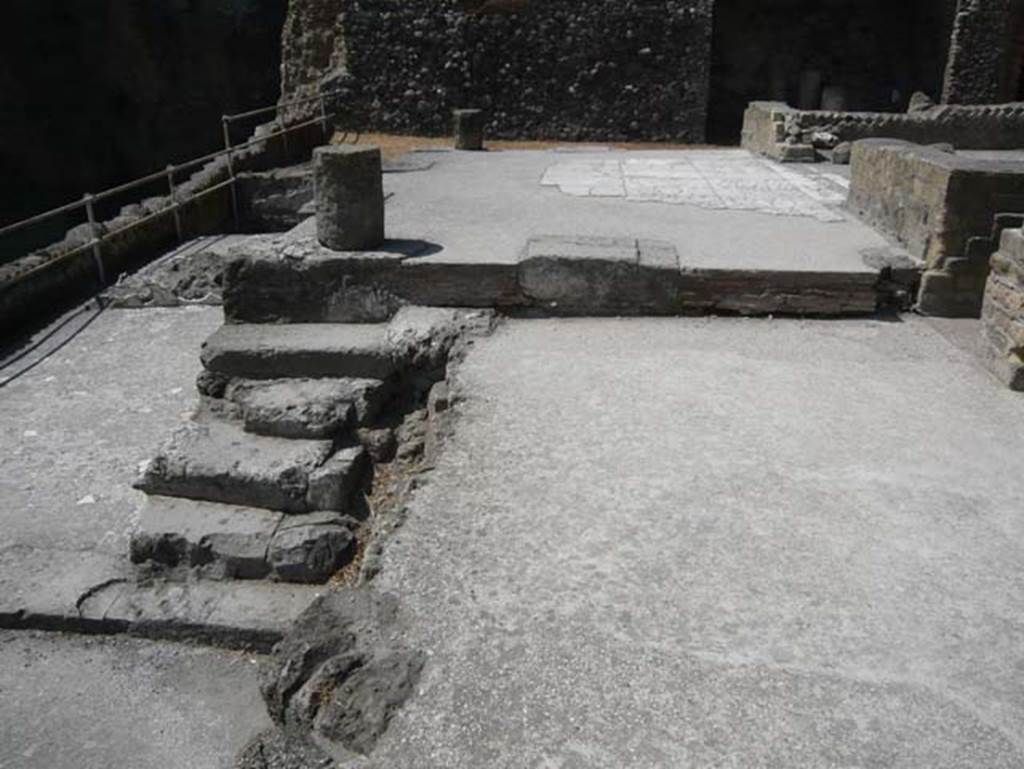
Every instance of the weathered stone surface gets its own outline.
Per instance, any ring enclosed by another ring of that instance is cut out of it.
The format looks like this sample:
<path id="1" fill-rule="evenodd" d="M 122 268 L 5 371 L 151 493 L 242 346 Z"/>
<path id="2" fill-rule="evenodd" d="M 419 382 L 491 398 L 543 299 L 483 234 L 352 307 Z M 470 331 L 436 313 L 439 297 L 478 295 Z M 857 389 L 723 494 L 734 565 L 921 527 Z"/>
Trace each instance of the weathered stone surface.
<path id="1" fill-rule="evenodd" d="M 244 224 L 250 232 L 285 232 L 309 217 L 306 211 L 314 199 L 313 164 L 306 164 L 258 172 L 249 172 L 238 174 L 238 193 Z"/>
<path id="2" fill-rule="evenodd" d="M 267 551 L 267 561 L 275 576 L 285 582 L 323 583 L 350 561 L 355 552 L 357 521 L 328 511 L 286 518 L 274 535 Z"/>
<path id="3" fill-rule="evenodd" d="M 911 96 L 908 106 L 907 111 L 909 113 L 925 112 L 936 106 L 934 100 L 927 94 L 921 91 L 915 91 Z"/>
<path id="4" fill-rule="evenodd" d="M 375 429 L 361 428 L 356 431 L 357 438 L 367 451 L 373 462 L 378 463 L 387 463 L 393 459 L 396 447 L 395 431 L 390 428 L 381 428 Z"/>
<path id="5" fill-rule="evenodd" d="M 295 621 L 323 592 L 322 588 L 266 582 L 224 582 L 201 580 L 180 582 L 152 581 L 137 584 L 115 583 L 98 588 L 80 601 L 79 610 L 82 617 L 96 623 L 115 624 L 136 635 L 157 638 L 175 638 L 206 642 L 227 647 L 268 651 L 282 638 Z"/>
<path id="6" fill-rule="evenodd" d="M 136 563 L 151 561 L 168 566 L 213 567 L 206 571 L 212 576 L 239 579 L 261 579 L 271 571 L 267 561 L 267 549 L 285 514 L 260 508 L 234 506 L 199 500 L 160 496 L 148 496 L 141 509 L 138 527 L 131 537 L 131 560 Z"/>
<path id="7" fill-rule="evenodd" d="M 224 266 L 233 248 L 253 236 L 235 235 L 223 235 L 199 238 L 178 248 L 134 273 L 123 275 L 104 295 L 117 307 L 131 308 L 193 304 L 220 304 L 222 300 L 222 287 Z"/>
<path id="8" fill-rule="evenodd" d="M 326 510 L 349 511 L 353 495 L 367 479 L 368 464 L 366 453 L 360 444 L 339 449 L 320 466 L 310 473 L 306 498 L 309 510 Z"/>
<path id="9" fill-rule="evenodd" d="M 824 132 L 832 134 L 841 142 L 853 142 L 863 139 L 894 139 L 926 145 L 939 142 L 951 142 L 961 149 L 1017 149 L 1020 145 L 1020 133 L 1024 126 L 1024 110 L 1019 103 L 995 103 L 967 106 L 960 104 L 945 104 L 937 108 L 909 114 L 886 112 L 856 112 L 795 109 L 784 103 L 755 101 L 749 104 L 744 115 L 742 146 L 746 149 L 785 162 L 813 162 L 817 159 L 809 140 L 814 134 Z"/>
<path id="10" fill-rule="evenodd" d="M 531 302 L 553 314 L 625 314 L 670 313 L 678 310 L 677 297 L 674 293 L 679 281 L 678 261 L 672 244 L 621 238 L 547 236 L 533 239 L 528 243 L 519 266 L 519 281 L 522 292 Z"/>
<path id="11" fill-rule="evenodd" d="M 318 485 L 329 483 L 335 476 L 319 470 L 332 453 L 331 441 L 298 441 L 250 434 L 233 424 L 212 420 L 204 423 L 189 423 L 178 429 L 144 468 L 135 486 L 148 493 L 301 513 L 320 508 L 307 499 L 315 473 Z M 343 470 L 332 465 L 332 470 Z"/>
<path id="12" fill-rule="evenodd" d="M 987 365 L 994 375 L 1010 389 L 1024 391 L 1024 229 L 1007 229 L 1002 234 L 1000 249 L 992 258 L 992 269 L 987 281 L 981 315 Z"/>
<path id="13" fill-rule="evenodd" d="M 233 376 L 258 379 L 343 377 L 385 379 L 395 371 L 396 365 L 385 338 L 385 326 L 381 324 L 311 324 L 231 324 L 223 326 L 204 343 L 201 358 L 206 368 L 212 371 Z"/>
<path id="14" fill-rule="evenodd" d="M 457 109 L 453 111 L 454 139 L 455 149 L 459 150 L 478 151 L 483 149 L 485 115 L 482 110 L 474 109 Z"/>
<path id="15" fill-rule="evenodd" d="M 288 438 L 313 439 L 337 437 L 352 423 L 363 426 L 375 417 L 388 393 L 388 389 L 382 380 L 345 378 L 341 379 L 322 379 L 232 380 L 223 391 L 223 396 L 240 407 L 246 430 L 254 433 Z"/>
<path id="16" fill-rule="evenodd" d="M 832 152 L 831 158 L 833 163 L 840 165 L 847 165 L 851 162 L 852 148 L 852 142 L 841 142 L 840 144 L 836 145 Z"/>
<path id="17" fill-rule="evenodd" d="M 774 314 L 811 315 L 869 314 L 877 311 L 879 302 L 878 274 L 870 272 L 840 272 L 836 273 L 726 270 L 693 270 L 683 269 L 680 290 L 680 308 L 690 313 L 714 311 L 751 315 Z"/>
<path id="18" fill-rule="evenodd" d="M 927 314 L 951 317 L 978 317 L 991 253 L 997 248 L 1004 212 L 1024 212 L 1024 161 L 1008 159 L 971 158 L 895 140 L 861 140 L 854 145 L 849 207 L 864 220 L 895 239 L 926 266 L 918 296 L 918 309 Z"/>
<path id="19" fill-rule="evenodd" d="M 314 152 L 316 199 L 317 237 L 324 246 L 339 251 L 357 251 L 374 249 L 384 242 L 384 201 L 380 150 L 376 148 L 356 147 L 344 145 L 332 145 L 318 148 Z"/>
<path id="20" fill-rule="evenodd" d="M 326 769 L 334 764 L 334 760 L 311 740 L 300 735 L 287 735 L 279 729 L 270 729 L 260 734 L 240 751 L 235 761 L 234 769 Z"/>
<path id="21" fill-rule="evenodd" d="M 365 588 L 326 593 L 300 616 L 286 637 L 275 647 L 273 659 L 263 670 L 261 689 L 272 718 L 290 734 L 310 733 L 337 743 L 348 750 L 366 754 L 371 751 L 396 711 L 412 693 L 425 661 L 424 654 L 403 648 L 395 641 L 399 628 L 396 598 Z"/>
<path id="22" fill-rule="evenodd" d="M 571 0 L 526 3 L 521 0 L 498 0 L 468 14 L 463 0 L 414 0 L 382 7 L 329 0 L 294 0 L 289 6 L 282 47 L 282 93 L 288 98 L 341 89 L 337 102 L 344 128 L 419 135 L 448 135 L 452 109 L 469 106 L 486 107 L 488 135 L 521 138 L 612 140 L 640 139 L 701 143 L 705 135 L 712 19 L 712 0 L 665 1 L 605 0 L 584 4 Z M 315 116 L 315 104 L 304 114 Z"/>

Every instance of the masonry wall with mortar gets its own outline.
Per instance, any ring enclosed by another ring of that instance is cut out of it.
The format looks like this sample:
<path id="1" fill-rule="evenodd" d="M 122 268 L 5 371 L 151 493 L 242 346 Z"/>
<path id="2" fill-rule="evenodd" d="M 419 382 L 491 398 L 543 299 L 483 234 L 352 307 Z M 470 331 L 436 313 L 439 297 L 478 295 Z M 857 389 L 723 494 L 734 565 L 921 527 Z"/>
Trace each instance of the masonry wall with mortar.
<path id="1" fill-rule="evenodd" d="M 868 223 L 898 240 L 912 255 L 925 263 L 917 307 L 927 314 L 957 317 L 978 317 L 990 259 L 1005 226 L 1019 226 L 1024 215 L 1024 163 L 1017 161 L 997 161 L 972 159 L 939 150 L 891 140 L 877 139 L 854 143 L 849 207 Z"/>
<path id="2" fill-rule="evenodd" d="M 1021 33 L 1024 29 L 1024 3 L 1019 0 L 959 0 L 954 25 L 943 90 L 943 102 L 957 104 L 979 104 L 1003 102 L 1019 98 L 1021 70 Z"/>
<path id="3" fill-rule="evenodd" d="M 991 270 L 986 287 L 982 312 L 982 319 L 989 367 L 995 375 L 1012 389 L 1024 391 L 1024 231 L 1017 229 L 1008 229 L 1002 233 L 1000 249 L 991 259 Z"/>
<path id="4" fill-rule="evenodd" d="M 489 135 L 508 138 L 551 138 L 601 140 L 647 139 L 701 142 L 704 138 L 708 94 L 713 0 L 600 0 L 590 3 L 562 0 L 529 3 L 525 0 L 490 0 L 467 11 L 457 0 L 292 0 L 283 38 L 283 92 L 286 97 L 315 93 L 320 87 L 345 91 L 340 100 L 354 128 L 437 135 L 449 132 L 453 108 L 472 107 L 487 111 Z"/>

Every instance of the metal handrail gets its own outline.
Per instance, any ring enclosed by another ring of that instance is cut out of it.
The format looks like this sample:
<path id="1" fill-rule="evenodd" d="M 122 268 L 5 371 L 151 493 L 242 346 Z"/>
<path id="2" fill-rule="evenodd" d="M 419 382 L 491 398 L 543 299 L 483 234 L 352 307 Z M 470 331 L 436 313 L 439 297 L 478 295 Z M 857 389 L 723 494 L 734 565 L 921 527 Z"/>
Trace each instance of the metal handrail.
<path id="1" fill-rule="evenodd" d="M 326 99 L 340 92 L 333 92 L 281 103 L 273 106 L 222 117 L 225 142 L 225 148 L 176 165 L 171 164 L 164 169 L 95 194 L 85 194 L 81 200 L 69 203 L 0 228 L 1 237 L 67 213 L 84 209 L 93 235 L 91 241 L 76 247 L 45 263 L 18 276 L 19 280 L 87 249 L 92 248 L 101 282 L 105 283 L 105 272 L 102 259 L 102 243 L 108 239 L 160 216 L 173 214 L 179 243 L 184 238 L 180 218 L 180 208 L 212 192 L 231 186 L 233 213 L 237 226 L 239 218 L 237 195 L 237 179 L 234 169 L 234 154 L 281 136 L 287 153 L 287 134 L 320 123 L 326 138 L 327 121 L 338 114 L 326 112 Z M 171 204 L 114 231 L 96 235 L 95 203 L 160 180 L 167 180 Z M 231 144 L 229 127 L 232 122 L 287 107 L 319 101 L 320 109 L 317 117 L 289 126 L 278 121 L 279 130 L 239 144 Z M 182 200 L 178 200 L 174 174 L 225 156 L 228 158 L 229 178 L 225 181 L 191 194 Z"/>

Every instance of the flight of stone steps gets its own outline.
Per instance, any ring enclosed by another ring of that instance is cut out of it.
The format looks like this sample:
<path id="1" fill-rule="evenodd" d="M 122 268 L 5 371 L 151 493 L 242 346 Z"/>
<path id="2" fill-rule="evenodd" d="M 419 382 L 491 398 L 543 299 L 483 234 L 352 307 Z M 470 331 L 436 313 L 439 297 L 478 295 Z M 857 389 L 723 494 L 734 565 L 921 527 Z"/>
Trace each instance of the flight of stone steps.
<path id="1" fill-rule="evenodd" d="M 372 461 L 358 437 L 394 403 L 423 395 L 430 384 L 443 378 L 448 351 L 466 327 L 491 322 L 486 313 L 438 308 L 403 307 L 389 322 L 365 324 L 225 324 L 205 342 L 201 355 L 205 371 L 199 376 L 200 405 L 190 421 L 176 430 L 143 469 L 135 486 L 148 494 L 130 550 L 133 562 L 194 570 L 208 578 L 323 583 L 354 558 L 361 521 L 367 516 L 363 496 L 372 475 Z"/>

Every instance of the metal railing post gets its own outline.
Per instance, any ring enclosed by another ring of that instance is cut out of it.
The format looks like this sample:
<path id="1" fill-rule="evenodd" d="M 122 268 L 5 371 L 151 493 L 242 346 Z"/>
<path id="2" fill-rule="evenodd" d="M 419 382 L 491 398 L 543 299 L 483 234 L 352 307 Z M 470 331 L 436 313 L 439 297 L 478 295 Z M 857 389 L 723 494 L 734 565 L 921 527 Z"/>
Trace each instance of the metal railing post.
<path id="1" fill-rule="evenodd" d="M 229 175 L 232 204 L 232 210 L 236 228 L 240 228 L 240 219 L 237 186 L 237 181 L 235 176 L 232 147 L 231 143 L 229 126 L 230 118 L 226 115 L 222 115 L 223 130 Z"/>
<path id="2" fill-rule="evenodd" d="M 94 259 L 97 268 L 99 279 L 101 285 L 106 285 L 106 276 L 102 256 L 102 240 L 97 236 L 96 227 L 96 220 L 92 193 L 86 193 L 83 198 L 87 214 L 88 222 L 90 226 L 91 246 Z"/>
<path id="3" fill-rule="evenodd" d="M 183 242 L 183 232 L 180 211 L 180 204 L 176 197 L 176 188 L 173 178 L 175 166 L 172 164 L 167 166 L 166 172 L 170 196 L 172 204 L 172 209 L 177 237 L 179 243 Z"/>
<path id="4" fill-rule="evenodd" d="M 288 133 L 284 125 L 284 123 L 279 114 L 276 119 L 276 123 L 280 132 L 284 150 L 286 163 L 290 158 L 289 144 L 288 137 Z"/>
<path id="5" fill-rule="evenodd" d="M 322 134 L 325 141 L 327 138 L 327 117 L 325 99 L 324 95 L 321 93 L 319 97 Z"/>

